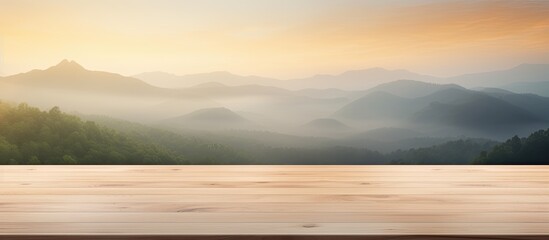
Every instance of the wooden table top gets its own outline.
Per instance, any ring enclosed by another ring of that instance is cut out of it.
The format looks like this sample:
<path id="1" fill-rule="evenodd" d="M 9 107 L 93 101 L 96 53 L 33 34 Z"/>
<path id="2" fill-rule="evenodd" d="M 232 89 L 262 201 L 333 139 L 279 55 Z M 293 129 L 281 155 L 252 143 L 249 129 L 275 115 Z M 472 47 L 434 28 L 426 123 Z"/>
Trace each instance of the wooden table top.
<path id="1" fill-rule="evenodd" d="M 518 236 L 530 239 L 549 236 L 549 166 L 0 166 L 0 236 L 22 237 L 43 236 L 88 236 L 154 236 L 158 237 L 197 236 L 211 237 L 218 236 L 351 236 Z"/>

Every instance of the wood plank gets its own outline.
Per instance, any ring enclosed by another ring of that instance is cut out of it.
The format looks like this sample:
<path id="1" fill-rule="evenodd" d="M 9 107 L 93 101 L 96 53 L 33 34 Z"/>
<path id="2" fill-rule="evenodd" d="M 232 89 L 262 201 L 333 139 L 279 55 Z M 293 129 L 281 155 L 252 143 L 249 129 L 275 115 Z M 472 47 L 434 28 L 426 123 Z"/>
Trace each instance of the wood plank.
<path id="1" fill-rule="evenodd" d="M 507 212 L 477 213 L 473 212 L 465 213 L 447 213 L 443 212 L 418 214 L 414 213 L 363 213 L 349 212 L 327 213 L 303 212 L 288 213 L 274 212 L 256 212 L 250 213 L 236 212 L 188 212 L 166 213 L 151 212 L 145 213 L 141 212 L 137 213 L 89 212 L 70 213 L 3 213 L 0 223 L 28 223 L 41 222 L 64 223 L 77 219 L 81 223 L 97 223 L 101 222 L 118 223 L 213 223 L 251 223 L 255 222 L 276 223 L 293 223 L 314 222 L 318 221 L 334 223 L 389 223 L 393 222 L 410 223 L 419 222 L 430 223 L 438 222 L 442 219 L 449 223 L 513 223 L 517 222 L 526 223 L 549 223 L 549 212 L 530 213 L 518 212 L 511 213 Z"/>
<path id="2" fill-rule="evenodd" d="M 18 240 L 457 240 L 455 239 L 464 240 L 468 239 L 471 240 L 547 240 L 547 236 L 541 235 L 489 235 L 485 234 L 481 235 L 462 235 L 458 236 L 452 235 L 389 235 L 332 235 L 334 234 L 326 235 L 238 235 L 234 234 L 228 235 L 164 235 L 119 235 L 104 234 L 100 235 L 95 234 L 93 235 L 45 235 L 42 234 L 38 235 L 5 235 L 3 239 Z"/>
<path id="3" fill-rule="evenodd" d="M 445 203 L 513 203 L 517 202 L 522 203 L 549 203 L 549 195 L 515 195 L 511 194 L 503 195 L 421 195 L 379 194 L 381 195 L 368 194 L 360 195 L 342 194 L 338 195 L 332 194 L 321 195 L 301 194 L 227 194 L 223 195 L 211 194 L 190 194 L 188 195 L 10 195 L 2 196 L 2 202 L 83 202 L 87 201 L 100 202 L 271 202 L 275 203 L 282 202 L 309 202 L 313 203 L 332 202 L 371 202 L 375 203 L 394 202 L 406 202 L 406 201 L 436 204 Z"/>
<path id="4" fill-rule="evenodd" d="M 419 214 L 432 213 L 447 213 L 474 212 L 478 213 L 487 212 L 524 212 L 526 213 L 549 212 L 549 204 L 545 203 L 504 203 L 492 204 L 488 203 L 484 204 L 478 203 L 450 203 L 438 204 L 414 202 L 389 202 L 381 203 L 350 202 L 312 203 L 271 203 L 249 202 L 217 202 L 213 203 L 195 202 L 188 203 L 172 202 L 91 202 L 89 200 L 84 202 L 38 202 L 32 203 L 10 202 L 4 202 L 0 203 L 0 212 L 284 212 L 288 213 L 303 212 L 314 212 L 331 213 L 346 212 L 369 213 L 398 213 L 402 212 Z"/>
<path id="5" fill-rule="evenodd" d="M 397 222 L 385 223 L 325 223 L 321 222 L 305 223 L 225 223 L 221 224 L 215 223 L 1 223 L 0 228 L 0 233 L 7 234 L 17 234 L 22 232 L 26 234 L 109 234 L 124 232 L 130 235 L 147 234 L 189 234 L 212 235 L 237 234 L 245 235 L 250 234 L 275 235 L 334 234 L 343 232 L 348 235 L 372 234 L 376 235 L 391 234 L 411 234 L 434 235 L 443 233 L 456 235 L 479 234 L 526 234 L 530 235 L 547 234 L 548 223 L 513 223 L 512 227 L 507 223 L 401 223 Z"/>
<path id="6" fill-rule="evenodd" d="M 429 176 L 416 176 L 402 177 L 380 176 L 359 176 L 355 177 L 341 176 L 332 177 L 328 176 L 258 176 L 224 177 L 213 174 L 211 177 L 206 176 L 198 177 L 170 177 L 166 176 L 152 177 L 141 177 L 137 176 L 123 177 L 114 177 L 110 178 L 87 176 L 29 176 L 7 177 L 0 177 L 0 181 L 10 182 L 13 181 L 81 181 L 100 182 L 116 180 L 117 181 L 137 182 L 158 181 L 172 181 L 176 180 L 183 181 L 216 181 L 220 182 L 231 181 L 317 181 L 322 181 L 329 179 L 332 181 L 373 181 L 396 182 L 405 182 L 413 180 L 446 182 L 463 181 L 473 182 L 510 181 L 549 181 L 549 176 L 538 177 L 520 176 L 462 176 L 464 177 L 456 176 L 445 177 Z"/>
<path id="7" fill-rule="evenodd" d="M 549 188 L 549 181 L 484 181 L 480 182 L 458 181 L 421 181 L 414 179 L 409 181 L 403 182 L 369 181 L 263 181 L 175 181 L 171 180 L 167 181 L 117 181 L 113 180 L 97 181 L 6 181 L 0 181 L 0 188 L 50 188 L 53 186 L 60 188 L 362 188 L 367 187 L 390 188 L 448 188 L 452 189 L 477 187 L 486 188 Z"/>
<path id="8" fill-rule="evenodd" d="M 179 177 L 183 178 L 192 177 L 210 177 L 214 175 L 218 177 L 240 177 L 244 176 L 249 177 L 427 177 L 432 178 L 449 177 L 449 178 L 462 177 L 541 177 L 541 179 L 547 179 L 549 171 L 526 171 L 478 172 L 463 171 L 449 172 L 430 172 L 426 175 L 427 171 L 387 172 L 378 171 L 374 172 L 355 171 L 357 172 L 344 171 L 336 172 L 301 171 L 299 172 L 293 171 L 289 172 L 275 171 L 268 172 L 264 171 L 253 172 L 245 171 L 218 171 L 214 172 L 200 171 L 187 171 L 149 172 L 112 172 L 74 171 L 52 172 L 47 171 L 33 172 L 25 171 L 23 172 L 6 172 L 0 173 L 0 177 L 7 178 L 12 178 L 33 177 L 37 178 L 56 177 L 96 177 L 125 178 L 129 177 L 136 178 L 158 178 L 160 173 L 162 177 L 166 177 L 175 178 Z"/>
<path id="9" fill-rule="evenodd" d="M 255 194 L 272 195 L 286 195 L 290 194 L 309 195 L 391 195 L 397 194 L 402 195 L 501 195 L 506 195 L 510 193 L 517 195 L 549 195 L 549 188 L 490 188 L 486 187 L 466 188 L 399 188 L 395 187 L 391 188 L 367 187 L 359 188 L 236 188 L 218 188 L 212 187 L 210 188 L 0 188 L 0 195 L 200 195 L 204 194 L 219 195 L 251 195 Z"/>
<path id="10" fill-rule="evenodd" d="M 235 236 L 323 236 L 398 237 L 413 237 L 417 235 L 434 238 L 441 236 L 482 239 L 489 236 L 504 240 L 506 236 L 549 237 L 549 166 L 303 166 L 0 166 L 0 238 L 40 236 L 66 237 L 153 236 L 177 237 L 186 236 L 204 237 Z"/>

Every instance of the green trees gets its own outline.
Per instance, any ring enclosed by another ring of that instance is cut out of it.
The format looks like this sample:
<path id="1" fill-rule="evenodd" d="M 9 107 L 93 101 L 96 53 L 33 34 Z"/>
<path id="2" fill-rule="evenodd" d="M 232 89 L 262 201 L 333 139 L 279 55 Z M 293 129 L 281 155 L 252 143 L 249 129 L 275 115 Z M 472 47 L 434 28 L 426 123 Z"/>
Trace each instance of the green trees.
<path id="1" fill-rule="evenodd" d="M 465 140 L 450 141 L 442 144 L 429 147 L 406 150 L 398 150 L 386 156 L 391 160 L 391 164 L 469 164 L 477 157 L 480 152 L 490 149 L 495 145 L 495 142 L 486 140 L 469 139 Z"/>
<path id="2" fill-rule="evenodd" d="M 0 136 L 0 164 L 6 165 L 7 164 L 17 164 L 17 163 L 16 159 L 20 159 L 20 155 L 19 150 L 17 146 L 8 142 L 5 138 Z"/>
<path id="3" fill-rule="evenodd" d="M 0 102 L 0 164 L 177 164 L 186 163 L 180 155 L 154 145 L 144 143 L 109 129 L 101 127 L 92 122 L 84 122 L 77 117 L 63 113 L 56 106 L 47 112 L 22 104 L 15 106 Z"/>
<path id="4" fill-rule="evenodd" d="M 62 158 L 62 162 L 59 164 L 68 165 L 72 165 L 77 164 L 76 158 L 75 160 L 72 156 L 68 155 L 64 155 Z"/>
<path id="5" fill-rule="evenodd" d="M 484 152 L 476 159 L 474 163 L 479 164 L 499 164 L 503 165 L 510 164 L 514 165 L 517 164 L 549 164 L 549 129 L 547 130 L 540 130 L 531 134 L 529 137 L 521 139 L 517 136 L 515 136 L 504 143 L 497 145 L 489 152 Z"/>
<path id="6" fill-rule="evenodd" d="M 45 112 L 24 104 L 14 106 L 0 102 L 0 165 L 13 164 L 389 164 L 549 164 L 549 129 L 538 131 L 523 139 L 516 136 L 499 145 L 491 141 L 473 139 L 453 141 L 430 147 L 396 151 L 388 154 L 383 154 L 362 148 L 340 147 L 298 148 L 273 147 L 258 145 L 250 145 L 247 141 L 230 148 L 226 145 L 209 142 L 196 137 L 123 121 L 101 122 L 112 128 L 107 128 L 90 121 L 83 121 L 78 117 L 65 114 L 57 107 Z"/>

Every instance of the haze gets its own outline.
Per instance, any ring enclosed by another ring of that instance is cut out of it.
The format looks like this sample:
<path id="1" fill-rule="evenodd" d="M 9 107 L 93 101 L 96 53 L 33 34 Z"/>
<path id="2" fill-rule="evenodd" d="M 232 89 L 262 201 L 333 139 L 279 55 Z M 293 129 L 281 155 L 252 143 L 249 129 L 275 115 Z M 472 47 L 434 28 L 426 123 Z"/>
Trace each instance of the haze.
<path id="1" fill-rule="evenodd" d="M 462 164 L 483 163 L 506 164 L 545 164 L 549 158 L 549 75 L 549 1 L 447 1 L 422 0 L 382 1 L 336 0 L 258 1 L 178 1 L 78 0 L 12 1 L 0 0 L 0 164 Z"/>
<path id="2" fill-rule="evenodd" d="M 212 0 L 180 1 L 105 1 L 46 0 L 42 1 L 0 0 L 0 75 L 4 76 L 35 69 L 44 69 L 65 58 L 73 59 L 90 69 L 97 69 L 129 75 L 152 71 L 163 71 L 180 75 L 184 74 L 217 71 L 227 71 L 244 75 L 258 75 L 284 79 L 300 78 L 318 74 L 337 74 L 348 70 L 381 67 L 392 69 L 405 69 L 429 75 L 442 76 L 510 68 L 523 63 L 549 63 L 549 3 L 545 1 L 435 1 L 423 0 L 363 1 L 351 0 L 329 1 L 310 0 L 292 1 L 255 1 L 251 0 L 219 1 Z"/>

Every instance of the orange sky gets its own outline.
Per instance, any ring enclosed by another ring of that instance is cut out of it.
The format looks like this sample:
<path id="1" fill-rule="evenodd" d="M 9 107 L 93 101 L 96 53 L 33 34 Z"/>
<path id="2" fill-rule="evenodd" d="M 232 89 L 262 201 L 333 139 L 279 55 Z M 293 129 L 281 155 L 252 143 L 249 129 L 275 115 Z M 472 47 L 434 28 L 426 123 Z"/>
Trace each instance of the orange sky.
<path id="1" fill-rule="evenodd" d="M 284 78 L 303 77 L 319 73 L 337 73 L 347 70 L 372 67 L 403 68 L 427 74 L 446 76 L 463 73 L 507 68 L 523 63 L 549 63 L 549 1 L 455 1 L 409 0 L 368 1 L 360 0 L 196 0 L 192 1 L 144 0 L 47 0 L 41 1 L 19 0 L 0 0 L 0 76 L 51 66 L 65 58 L 72 59 L 91 69 L 99 69 L 128 75 L 157 70 L 181 74 L 225 70 L 240 74 L 250 74 Z"/>

